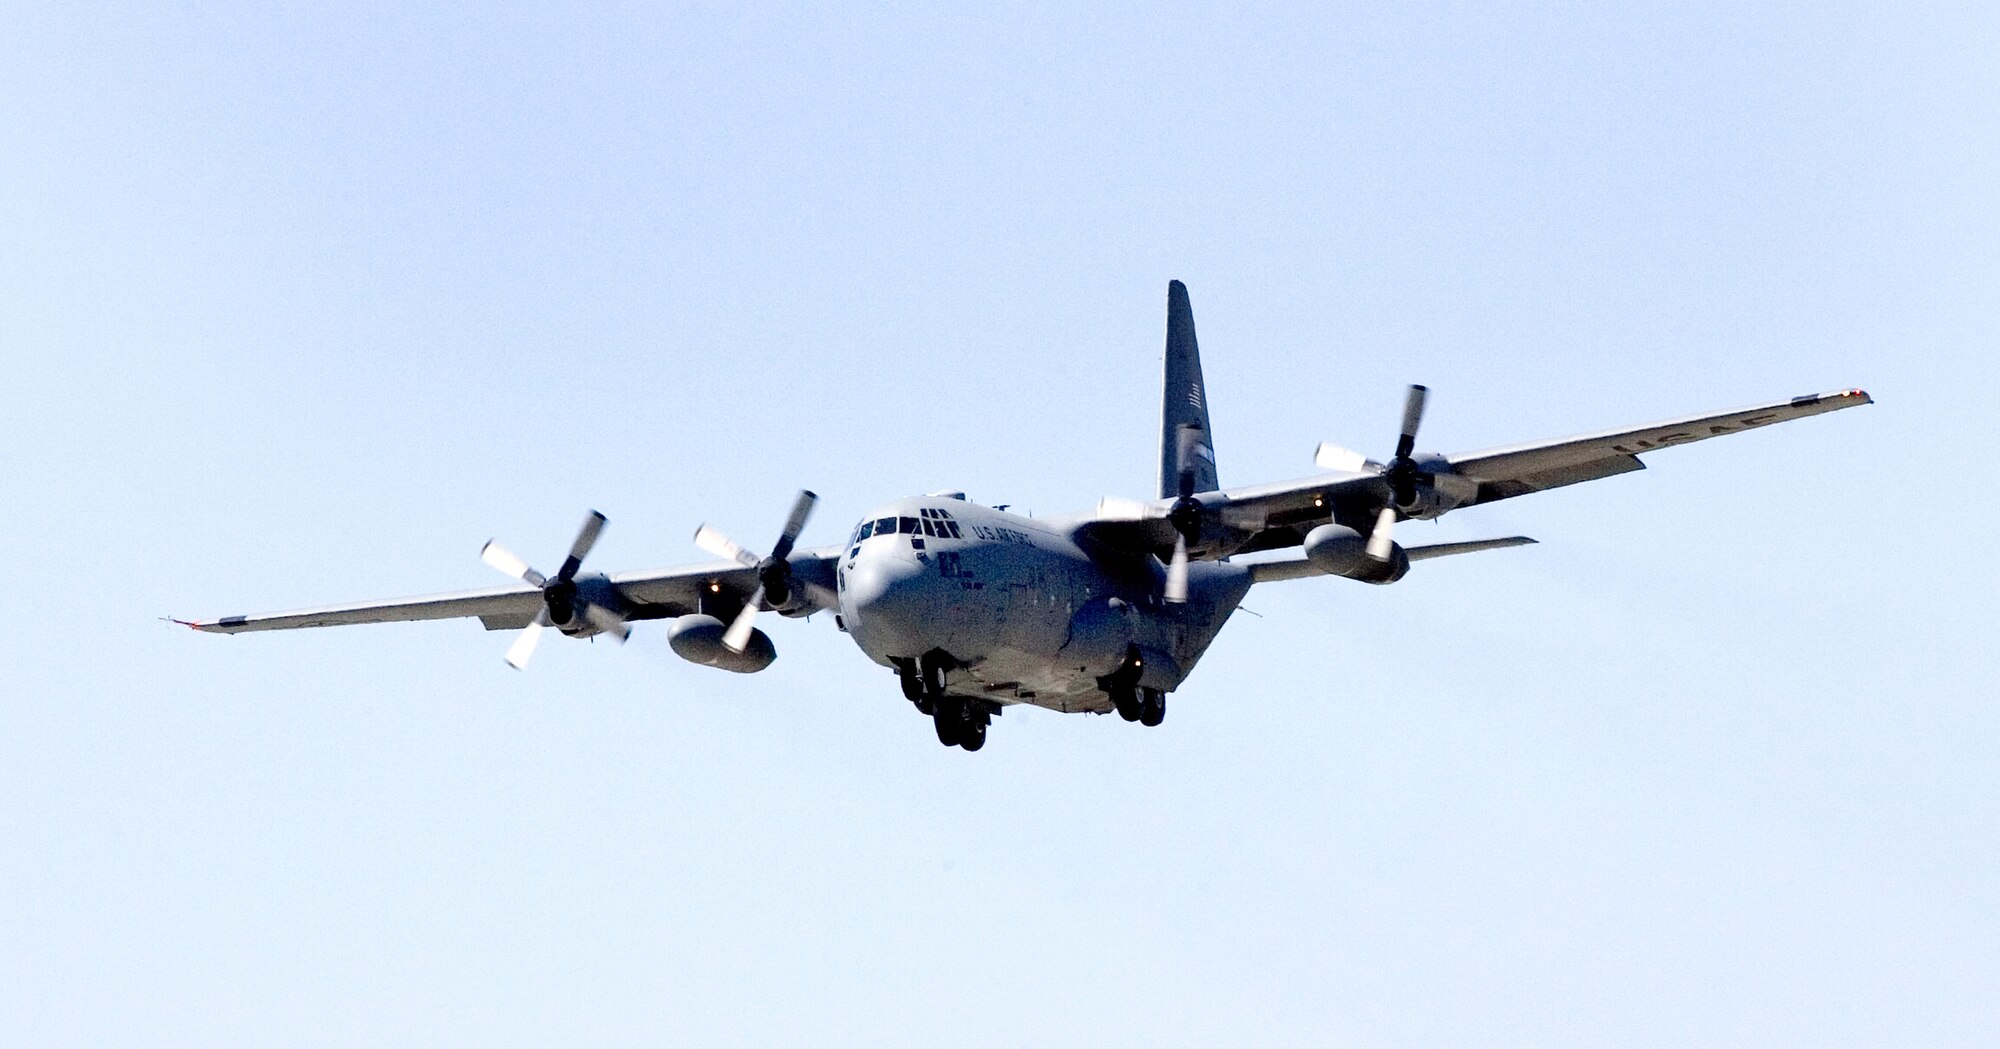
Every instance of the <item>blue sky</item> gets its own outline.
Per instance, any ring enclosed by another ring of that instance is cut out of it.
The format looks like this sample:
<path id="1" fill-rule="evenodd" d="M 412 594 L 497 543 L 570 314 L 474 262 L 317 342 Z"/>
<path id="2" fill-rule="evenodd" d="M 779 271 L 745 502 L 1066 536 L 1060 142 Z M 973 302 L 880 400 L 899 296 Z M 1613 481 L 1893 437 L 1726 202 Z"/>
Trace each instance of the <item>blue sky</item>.
<path id="1" fill-rule="evenodd" d="M 80 5 L 24 2 L 0 14 L 0 336 L 9 384 L 5 680 L 0 705 L 0 1040 L 12 1044 L 1482 1044 L 1989 1045 L 1996 1026 L 1996 817 L 1990 395 L 2000 290 L 2000 18 L 1983 5 L 1307 5 L 1220 12 L 1141 5 L 980 7 Z M 588 507 L 610 516 L 596 568 L 675 564 L 701 520 L 761 543 L 800 486 L 824 496 L 805 542 L 833 542 L 876 501 L 943 487 L 1045 513 L 1151 488 L 1166 280 L 1192 288 L 1225 484 L 1300 475 L 1319 440 L 1389 449 L 1405 383 L 1434 388 L 1423 443 L 1447 453 L 1860 384 L 1879 405 L 1654 457 L 1651 471 L 1463 513 L 1411 537 L 1531 533 L 1543 546 L 1426 564 L 1393 588 L 1320 580 L 1260 587 L 1152 732 L 1113 719 L 1010 712 L 979 755 L 949 750 L 830 622 L 774 624 L 779 662 L 748 678 L 677 662 L 654 626 L 623 649 L 551 639 L 525 675 L 501 664 L 508 638 L 463 622 L 208 638 L 157 621 L 494 584 L 476 552 L 491 535 L 538 561 L 557 558 Z"/>

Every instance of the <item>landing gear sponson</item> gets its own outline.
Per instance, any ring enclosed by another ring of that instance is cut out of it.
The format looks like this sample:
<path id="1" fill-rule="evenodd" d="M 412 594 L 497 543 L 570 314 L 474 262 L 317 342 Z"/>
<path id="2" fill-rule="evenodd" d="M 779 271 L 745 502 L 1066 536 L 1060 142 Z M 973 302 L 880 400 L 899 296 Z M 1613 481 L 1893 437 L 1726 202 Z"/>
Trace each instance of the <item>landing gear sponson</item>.
<path id="1" fill-rule="evenodd" d="M 986 700 L 949 694 L 946 689 L 946 673 L 957 664 L 948 654 L 936 650 L 918 658 L 894 660 L 903 695 L 923 714 L 932 718 L 939 743 L 975 752 L 983 747 L 992 717 L 1000 713 L 1001 707 Z M 1164 723 L 1166 695 L 1162 690 L 1138 685 L 1140 665 L 1135 651 L 1125 666 L 1099 681 L 1122 719 L 1152 727 Z"/>

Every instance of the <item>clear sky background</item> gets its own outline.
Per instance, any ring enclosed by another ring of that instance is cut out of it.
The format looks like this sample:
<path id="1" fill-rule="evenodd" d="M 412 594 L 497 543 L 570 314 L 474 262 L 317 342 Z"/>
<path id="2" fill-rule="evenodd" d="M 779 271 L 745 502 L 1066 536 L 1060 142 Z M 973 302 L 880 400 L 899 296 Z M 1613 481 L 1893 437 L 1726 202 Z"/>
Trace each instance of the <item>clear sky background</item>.
<path id="1" fill-rule="evenodd" d="M 7 495 L 0 503 L 0 1043 L 11 1045 L 1991 1045 L 2000 1027 L 2000 722 L 1994 702 L 1995 342 L 2000 333 L 2000 18 L 1990 4 L 1297 5 L 1220 13 L 1145 5 L 914 5 L 872 10 L 728 5 L 58 4 L 25 0 L 0 9 L 0 315 Z M 527 674 L 502 665 L 508 638 L 464 621 L 212 638 L 158 622 L 500 583 L 475 555 L 489 535 L 550 564 L 592 506 L 611 518 L 592 567 L 613 571 L 698 559 L 687 538 L 703 519 L 762 545 L 800 486 L 824 496 L 805 542 L 834 542 L 875 502 L 945 486 L 1045 514 L 1152 487 L 1167 280 L 1192 288 L 1225 484 L 1299 476 L 1321 439 L 1387 452 L 1405 383 L 1434 387 L 1423 445 L 1447 453 L 1859 385 L 1880 404 L 1655 456 L 1649 471 L 1410 526 L 1411 541 L 1526 532 L 1543 545 L 1427 564 L 1388 589 L 1326 579 L 1259 587 L 1153 731 L 1111 719 L 1011 710 L 980 754 L 950 750 L 829 620 L 770 622 L 780 661 L 750 678 L 679 663 L 650 624 L 625 648 L 550 637 Z"/>

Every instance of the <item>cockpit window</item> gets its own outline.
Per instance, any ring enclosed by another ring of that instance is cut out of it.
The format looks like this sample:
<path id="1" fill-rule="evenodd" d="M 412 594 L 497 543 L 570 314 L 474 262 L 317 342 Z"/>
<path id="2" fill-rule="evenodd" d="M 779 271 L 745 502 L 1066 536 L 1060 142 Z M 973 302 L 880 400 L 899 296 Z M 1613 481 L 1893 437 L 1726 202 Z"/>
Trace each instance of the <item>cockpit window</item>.
<path id="1" fill-rule="evenodd" d="M 866 540 L 875 536 L 903 534 L 936 538 L 963 538 L 959 526 L 946 511 L 930 508 L 921 508 L 917 517 L 895 516 L 862 522 L 855 530 L 849 545 L 857 547 Z"/>

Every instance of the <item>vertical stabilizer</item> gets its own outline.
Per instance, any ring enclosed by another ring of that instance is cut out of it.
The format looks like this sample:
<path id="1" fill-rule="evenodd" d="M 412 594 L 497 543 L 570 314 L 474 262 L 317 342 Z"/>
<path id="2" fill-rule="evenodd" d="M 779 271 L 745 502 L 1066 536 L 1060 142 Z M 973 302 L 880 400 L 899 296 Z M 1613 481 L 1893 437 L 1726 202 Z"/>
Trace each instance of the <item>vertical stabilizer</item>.
<path id="1" fill-rule="evenodd" d="M 1160 497 L 1169 499 L 1179 494 L 1179 479 L 1184 467 L 1181 460 L 1183 446 L 1189 450 L 1195 493 L 1220 489 L 1215 462 L 1207 403 L 1192 312 L 1187 290 L 1177 279 L 1169 284 L 1160 448 Z M 1180 434 L 1184 427 L 1196 431 L 1184 445 Z"/>

